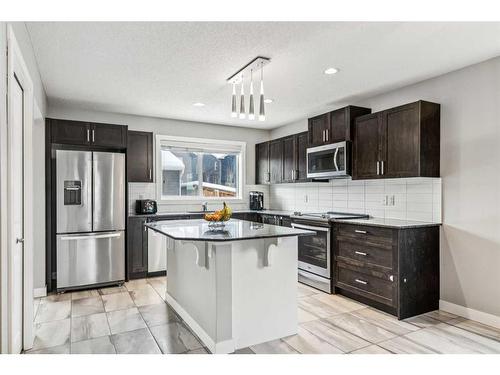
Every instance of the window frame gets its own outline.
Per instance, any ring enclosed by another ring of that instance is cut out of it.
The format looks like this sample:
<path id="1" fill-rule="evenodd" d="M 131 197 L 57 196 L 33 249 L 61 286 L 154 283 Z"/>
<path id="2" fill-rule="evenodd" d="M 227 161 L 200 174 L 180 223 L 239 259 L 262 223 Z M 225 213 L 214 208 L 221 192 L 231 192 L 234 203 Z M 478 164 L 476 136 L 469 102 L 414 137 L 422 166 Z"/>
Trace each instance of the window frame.
<path id="1" fill-rule="evenodd" d="M 161 204 L 179 204 L 190 203 L 192 204 L 206 202 L 219 202 L 226 201 L 234 203 L 244 203 L 243 195 L 246 178 L 246 142 L 229 140 L 223 140 L 203 138 L 172 136 L 157 134 L 155 137 L 156 188 L 157 203 Z M 195 197 L 191 196 L 168 196 L 172 198 L 164 199 L 162 193 L 162 176 L 161 147 L 162 143 L 169 142 L 192 144 L 222 146 L 229 145 L 238 147 L 241 155 L 238 159 L 238 188 L 236 197 L 209 197 L 199 196 Z"/>

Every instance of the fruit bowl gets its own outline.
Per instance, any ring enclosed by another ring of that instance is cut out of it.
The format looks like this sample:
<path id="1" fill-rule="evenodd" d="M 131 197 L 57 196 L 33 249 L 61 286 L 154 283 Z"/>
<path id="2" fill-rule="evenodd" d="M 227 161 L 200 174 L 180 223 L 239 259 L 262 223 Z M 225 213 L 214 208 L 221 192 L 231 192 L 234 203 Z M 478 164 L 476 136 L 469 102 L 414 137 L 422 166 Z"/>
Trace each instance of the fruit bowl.
<path id="1" fill-rule="evenodd" d="M 214 226 L 220 225 L 227 221 L 231 218 L 232 213 L 232 209 L 224 202 L 223 203 L 223 209 L 219 210 L 216 211 L 212 213 L 208 213 L 204 215 L 204 219 L 209 222 L 209 225 Z"/>

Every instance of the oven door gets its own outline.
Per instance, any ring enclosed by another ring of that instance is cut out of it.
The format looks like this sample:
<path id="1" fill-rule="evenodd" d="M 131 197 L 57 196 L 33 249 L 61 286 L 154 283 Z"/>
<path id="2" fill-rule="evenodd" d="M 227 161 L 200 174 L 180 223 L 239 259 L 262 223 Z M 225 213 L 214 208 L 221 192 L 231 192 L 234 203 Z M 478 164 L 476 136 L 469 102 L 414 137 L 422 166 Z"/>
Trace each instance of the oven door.
<path id="1" fill-rule="evenodd" d="M 344 141 L 338 143 L 322 146 L 307 149 L 307 178 L 313 178 L 342 177 L 348 175 L 348 165 L 349 143 Z"/>
<path id="2" fill-rule="evenodd" d="M 305 271 L 327 278 L 331 277 L 330 241 L 330 227 L 324 227 L 312 226 L 299 223 L 292 223 L 292 227 L 300 229 L 312 230 L 316 232 L 316 235 L 298 237 L 298 268 Z"/>

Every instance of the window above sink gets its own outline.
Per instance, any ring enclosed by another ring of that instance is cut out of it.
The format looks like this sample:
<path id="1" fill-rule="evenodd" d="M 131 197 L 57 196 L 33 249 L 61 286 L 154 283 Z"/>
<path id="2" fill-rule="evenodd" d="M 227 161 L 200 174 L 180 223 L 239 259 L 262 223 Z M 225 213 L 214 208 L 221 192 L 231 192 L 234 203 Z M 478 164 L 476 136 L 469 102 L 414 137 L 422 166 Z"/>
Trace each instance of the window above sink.
<path id="1" fill-rule="evenodd" d="M 244 172 L 246 143 L 233 141 L 156 135 L 156 148 L 157 184 L 157 200 L 164 203 L 183 202 L 194 202 L 220 200 L 236 201 L 242 199 L 245 171 Z"/>

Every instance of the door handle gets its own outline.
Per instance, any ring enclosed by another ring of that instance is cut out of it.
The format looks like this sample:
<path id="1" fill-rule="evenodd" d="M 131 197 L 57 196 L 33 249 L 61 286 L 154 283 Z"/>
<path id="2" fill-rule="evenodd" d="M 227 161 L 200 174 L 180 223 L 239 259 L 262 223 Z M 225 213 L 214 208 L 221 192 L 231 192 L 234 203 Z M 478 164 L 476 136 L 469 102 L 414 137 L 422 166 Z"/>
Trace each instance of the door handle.
<path id="1" fill-rule="evenodd" d="M 152 180 L 152 171 L 150 167 L 149 172 L 149 179 Z"/>
<path id="2" fill-rule="evenodd" d="M 326 142 L 326 139 L 325 130 L 322 131 L 323 137 L 323 142 Z"/>
<path id="3" fill-rule="evenodd" d="M 99 239 L 112 238 L 116 238 L 121 236 L 121 233 L 110 233 L 108 234 L 95 235 L 83 236 L 84 235 L 76 236 L 66 236 L 59 238 L 63 241 L 79 240 L 88 239 Z"/>
<path id="4" fill-rule="evenodd" d="M 377 170 L 376 174 L 379 175 L 380 175 L 380 161 L 377 161 L 376 164 L 376 172 Z"/>
<path id="5" fill-rule="evenodd" d="M 16 238 L 16 244 L 20 243 L 24 243 L 24 238 Z"/>
<path id="6" fill-rule="evenodd" d="M 337 160 L 339 150 L 338 146 L 335 150 L 334 157 L 334 164 L 336 171 L 339 171 Z"/>
<path id="7" fill-rule="evenodd" d="M 91 130 L 87 129 L 87 142 L 91 141 L 90 140 L 90 131 Z"/>
<path id="8" fill-rule="evenodd" d="M 362 234 L 367 234 L 367 231 L 361 230 L 356 230 L 353 232 L 357 233 Z"/>
<path id="9" fill-rule="evenodd" d="M 95 142 L 95 132 L 93 128 L 92 131 L 92 142 Z"/>
<path id="10" fill-rule="evenodd" d="M 363 256 L 367 256 L 367 253 L 365 252 L 355 251 L 355 254 Z"/>
<path id="11" fill-rule="evenodd" d="M 329 139 L 329 130 L 327 129 L 325 130 L 326 136 L 326 140 L 328 143 Z"/>
<path id="12" fill-rule="evenodd" d="M 381 175 L 384 175 L 384 161 L 379 162 L 381 163 Z"/>

